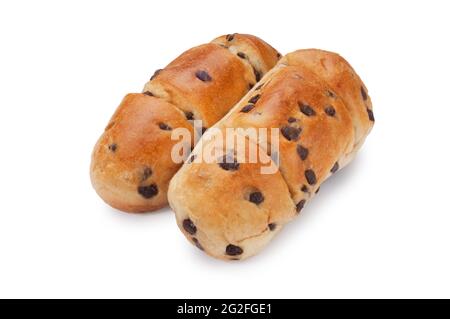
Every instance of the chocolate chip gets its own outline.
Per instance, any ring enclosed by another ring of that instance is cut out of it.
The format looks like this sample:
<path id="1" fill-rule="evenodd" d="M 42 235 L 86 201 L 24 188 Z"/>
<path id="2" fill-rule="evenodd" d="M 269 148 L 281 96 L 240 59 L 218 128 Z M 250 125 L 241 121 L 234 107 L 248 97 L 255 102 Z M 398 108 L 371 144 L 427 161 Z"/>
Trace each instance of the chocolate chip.
<path id="1" fill-rule="evenodd" d="M 369 118 L 370 121 L 375 121 L 374 119 L 374 115 L 372 110 L 368 108 L 367 107 L 367 111 Z"/>
<path id="2" fill-rule="evenodd" d="M 288 119 L 288 123 L 293 123 L 297 121 L 297 119 L 293 117 L 289 117 Z"/>
<path id="3" fill-rule="evenodd" d="M 303 200 L 299 201 L 296 205 L 296 212 L 299 213 L 303 208 L 306 202 L 306 200 Z"/>
<path id="4" fill-rule="evenodd" d="M 335 98 L 336 97 L 335 93 L 329 90 L 327 90 L 326 93 L 327 96 L 330 97 Z"/>
<path id="5" fill-rule="evenodd" d="M 192 235 L 194 235 L 196 233 L 197 229 L 193 222 L 188 218 L 186 219 L 184 219 L 182 224 L 185 231 Z"/>
<path id="6" fill-rule="evenodd" d="M 115 152 L 117 149 L 117 144 L 115 143 L 111 144 L 108 146 L 108 148 L 109 150 L 113 152 Z"/>
<path id="7" fill-rule="evenodd" d="M 192 163 L 196 158 L 196 155 L 194 154 L 192 154 L 188 160 L 188 163 Z"/>
<path id="8" fill-rule="evenodd" d="M 256 104 L 259 99 L 261 95 L 259 94 L 258 94 L 254 96 L 248 100 L 248 103 Z"/>
<path id="9" fill-rule="evenodd" d="M 197 238 L 193 237 L 192 240 L 197 248 L 198 248 L 203 251 L 204 249 L 200 243 Z"/>
<path id="10" fill-rule="evenodd" d="M 162 70 L 163 69 L 160 69 L 156 70 L 152 76 L 151 76 L 150 80 L 153 80 Z"/>
<path id="11" fill-rule="evenodd" d="M 294 141 L 298 140 L 299 136 L 301 132 L 301 129 L 290 126 L 285 126 L 281 128 L 281 132 L 284 137 L 288 140 L 290 141 Z"/>
<path id="12" fill-rule="evenodd" d="M 230 256 L 234 256 L 241 255 L 243 253 L 243 249 L 241 247 L 230 244 L 226 247 L 226 254 Z"/>
<path id="13" fill-rule="evenodd" d="M 229 171 L 235 171 L 239 169 L 239 165 L 240 165 L 235 158 L 230 158 L 230 156 L 226 156 L 225 154 L 221 160 L 222 162 L 218 165 L 223 169 Z"/>
<path id="14" fill-rule="evenodd" d="M 226 36 L 226 40 L 228 41 L 232 41 L 234 39 L 235 33 L 233 34 L 229 34 Z"/>
<path id="15" fill-rule="evenodd" d="M 154 94 L 153 93 L 149 91 L 145 91 L 143 94 L 150 96 L 154 96 Z"/>
<path id="16" fill-rule="evenodd" d="M 241 109 L 241 111 L 239 112 L 247 113 L 253 109 L 254 108 L 254 104 L 249 104 L 245 106 Z"/>
<path id="17" fill-rule="evenodd" d="M 332 172 L 330 173 L 336 173 L 334 172 L 338 171 L 339 167 L 339 165 L 337 161 L 333 166 L 330 171 Z"/>
<path id="18" fill-rule="evenodd" d="M 167 130 L 169 131 L 173 129 L 168 125 L 164 123 L 160 123 L 158 124 L 160 129 L 163 130 Z"/>
<path id="19" fill-rule="evenodd" d="M 335 116 L 336 112 L 333 106 L 327 106 L 325 109 L 325 113 L 330 116 L 332 117 Z"/>
<path id="20" fill-rule="evenodd" d="M 257 205 L 258 205 L 264 201 L 264 197 L 262 193 L 258 191 L 256 192 L 251 193 L 249 197 L 249 201 Z"/>
<path id="21" fill-rule="evenodd" d="M 257 69 L 253 67 L 253 71 L 255 76 L 256 81 L 259 82 L 261 78 L 261 74 Z"/>
<path id="22" fill-rule="evenodd" d="M 316 113 L 313 108 L 312 108 L 308 105 L 307 104 L 299 103 L 299 107 L 301 112 L 307 116 L 314 116 Z"/>
<path id="23" fill-rule="evenodd" d="M 253 83 L 249 83 L 248 86 L 248 90 L 251 90 L 254 86 L 254 84 Z"/>
<path id="24" fill-rule="evenodd" d="M 319 191 L 320 189 L 320 188 L 319 186 L 315 192 L 316 195 Z"/>
<path id="25" fill-rule="evenodd" d="M 185 115 L 188 121 L 189 120 L 194 120 L 194 114 L 191 112 L 187 111 L 186 110 Z"/>
<path id="26" fill-rule="evenodd" d="M 255 90 L 260 90 L 263 86 L 265 83 L 262 83 L 256 87 Z"/>
<path id="27" fill-rule="evenodd" d="M 308 149 L 300 145 L 297 145 L 297 152 L 298 154 L 302 160 L 306 160 L 307 157 L 309 152 Z"/>
<path id="28" fill-rule="evenodd" d="M 315 173 L 312 169 L 307 169 L 305 172 L 305 176 L 307 181 L 309 184 L 310 185 L 315 185 L 317 181 Z"/>
<path id="29" fill-rule="evenodd" d="M 156 184 L 150 184 L 152 185 L 144 186 L 139 186 L 138 189 L 138 193 L 147 199 L 151 198 L 157 195 L 158 193 L 158 189 Z"/>
<path id="30" fill-rule="evenodd" d="M 237 56 L 243 59 L 246 59 L 247 57 L 243 52 L 239 52 L 238 51 Z"/>
<path id="31" fill-rule="evenodd" d="M 361 86 L 361 95 L 364 101 L 366 101 L 368 97 L 366 92 L 364 88 Z"/>
<path id="32" fill-rule="evenodd" d="M 198 79 L 204 82 L 208 82 L 212 80 L 211 76 L 205 71 L 204 70 L 200 70 L 195 73 L 195 74 Z"/>
<path id="33" fill-rule="evenodd" d="M 276 55 L 278 59 L 281 58 L 281 55 L 278 51 Z"/>
<path id="34" fill-rule="evenodd" d="M 307 186 L 305 185 L 304 185 L 301 187 L 301 191 L 305 193 L 308 193 L 309 191 Z"/>
<path id="35" fill-rule="evenodd" d="M 141 182 L 145 181 L 146 180 L 152 175 L 152 171 L 151 168 L 146 166 L 147 167 L 144 167 L 141 178 Z"/>
<path id="36" fill-rule="evenodd" d="M 274 231 L 276 228 L 276 224 L 275 223 L 272 223 L 268 224 L 268 226 L 270 231 Z"/>

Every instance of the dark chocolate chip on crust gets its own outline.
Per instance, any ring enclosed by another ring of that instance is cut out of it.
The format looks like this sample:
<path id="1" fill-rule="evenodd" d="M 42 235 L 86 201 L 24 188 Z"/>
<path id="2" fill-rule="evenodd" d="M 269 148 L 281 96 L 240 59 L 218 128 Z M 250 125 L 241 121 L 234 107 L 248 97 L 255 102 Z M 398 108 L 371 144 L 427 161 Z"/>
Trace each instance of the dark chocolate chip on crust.
<path id="1" fill-rule="evenodd" d="M 256 104 L 259 99 L 261 95 L 259 94 L 258 94 L 254 96 L 248 100 L 248 103 L 255 104 Z"/>
<path id="2" fill-rule="evenodd" d="M 197 248 L 198 248 L 203 251 L 204 249 L 200 243 L 197 238 L 193 237 L 192 240 Z"/>
<path id="3" fill-rule="evenodd" d="M 239 169 L 239 165 L 240 165 L 235 158 L 230 158 L 230 157 L 226 155 L 221 159 L 221 163 L 219 163 L 219 166 L 223 169 L 229 171 L 235 171 Z"/>
<path id="4" fill-rule="evenodd" d="M 305 171 L 305 176 L 307 181 L 309 185 L 315 185 L 317 181 L 315 173 L 312 169 L 308 169 L 306 170 Z"/>
<path id="5" fill-rule="evenodd" d="M 150 184 L 152 185 L 144 186 L 139 186 L 138 189 L 138 193 L 144 197 L 144 198 L 149 199 L 157 195 L 158 193 L 158 189 L 156 184 Z"/>
<path id="6" fill-rule="evenodd" d="M 226 35 L 226 40 L 228 41 L 232 41 L 234 39 L 235 33 L 234 34 L 230 34 Z"/>
<path id="7" fill-rule="evenodd" d="M 185 115 L 188 121 L 189 120 L 194 120 L 194 114 L 192 112 L 188 111 L 187 112 L 186 110 Z"/>
<path id="8" fill-rule="evenodd" d="M 304 185 L 301 187 L 301 191 L 305 193 L 308 193 L 309 191 L 307 186 L 305 185 Z"/>
<path id="9" fill-rule="evenodd" d="M 189 158 L 187 162 L 190 163 L 194 162 L 194 161 L 196 158 L 196 154 L 192 154 Z"/>
<path id="10" fill-rule="evenodd" d="M 226 247 L 226 254 L 230 256 L 234 256 L 241 255 L 243 253 L 243 249 L 241 247 L 230 244 Z"/>
<path id="11" fill-rule="evenodd" d="M 297 144 L 297 152 L 301 159 L 302 160 L 306 160 L 307 157 L 309 153 L 308 149 L 299 144 L 298 146 Z"/>
<path id="12" fill-rule="evenodd" d="M 146 180 L 152 175 L 152 171 L 150 167 L 146 166 L 143 169 L 141 178 L 141 182 L 145 181 Z"/>
<path id="13" fill-rule="evenodd" d="M 262 83 L 256 87 L 255 90 L 259 90 L 263 87 L 265 83 Z"/>
<path id="14" fill-rule="evenodd" d="M 336 112 L 333 106 L 328 106 L 325 108 L 325 112 L 327 115 L 332 117 L 335 116 Z"/>
<path id="15" fill-rule="evenodd" d="M 330 172 L 333 173 L 337 172 L 339 168 L 339 166 L 338 162 L 336 162 L 331 169 Z"/>
<path id="16" fill-rule="evenodd" d="M 294 141 L 298 140 L 299 136 L 301 132 L 301 129 L 299 128 L 294 127 L 290 126 L 284 126 L 281 128 L 281 132 L 284 137 L 288 140 L 290 141 Z"/>
<path id="17" fill-rule="evenodd" d="M 277 54 L 276 54 L 278 59 L 281 58 L 281 53 L 277 52 Z"/>
<path id="18" fill-rule="evenodd" d="M 326 93 L 327 96 L 330 97 L 335 98 L 336 97 L 335 93 L 330 90 L 327 90 Z"/>
<path id="19" fill-rule="evenodd" d="M 293 117 L 289 117 L 288 119 L 288 123 L 293 123 L 297 121 L 297 119 Z"/>
<path id="20" fill-rule="evenodd" d="M 272 223 L 268 224 L 268 226 L 270 231 L 274 231 L 276 228 L 276 223 Z"/>
<path id="21" fill-rule="evenodd" d="M 259 71 L 255 68 L 253 66 L 253 70 L 255 77 L 256 81 L 259 82 L 261 78 L 261 74 L 260 71 Z"/>
<path id="22" fill-rule="evenodd" d="M 254 104 L 249 104 L 245 106 L 241 109 L 241 111 L 239 112 L 247 113 L 253 109 L 254 108 Z"/>
<path id="23" fill-rule="evenodd" d="M 367 111 L 369 118 L 370 121 L 375 121 L 374 119 L 374 115 L 372 110 L 368 108 L 367 107 Z"/>
<path id="24" fill-rule="evenodd" d="M 299 102 L 299 107 L 301 112 L 307 116 L 314 116 L 316 113 L 312 107 L 306 104 L 300 103 Z"/>
<path id="25" fill-rule="evenodd" d="M 258 205 L 264 201 L 264 197 L 262 193 L 258 191 L 251 193 L 249 197 L 249 201 L 257 205 Z"/>
<path id="26" fill-rule="evenodd" d="M 153 80 L 162 70 L 163 69 L 160 69 L 156 70 L 152 76 L 151 76 L 150 80 Z"/>
<path id="27" fill-rule="evenodd" d="M 154 96 L 154 94 L 153 93 L 149 91 L 146 91 L 142 93 L 149 96 Z"/>
<path id="28" fill-rule="evenodd" d="M 204 70 L 200 70 L 195 73 L 195 74 L 198 79 L 204 82 L 208 82 L 213 80 L 212 79 L 210 75 L 205 71 Z"/>
<path id="29" fill-rule="evenodd" d="M 193 235 L 196 233 L 197 229 L 193 222 L 188 218 L 186 219 L 184 219 L 182 225 L 183 225 L 183 229 L 190 234 Z"/>
<path id="30" fill-rule="evenodd" d="M 239 52 L 238 51 L 237 56 L 243 59 L 246 59 L 248 57 L 244 54 L 246 53 L 241 52 Z"/>
<path id="31" fill-rule="evenodd" d="M 251 90 L 254 86 L 254 84 L 253 83 L 249 83 L 248 86 L 248 90 Z"/>
<path id="32" fill-rule="evenodd" d="M 299 213 L 303 208 L 306 202 L 306 200 L 300 200 L 296 205 L 296 212 Z"/>
<path id="33" fill-rule="evenodd" d="M 368 97 L 367 94 L 367 93 L 364 88 L 365 87 L 361 86 L 361 95 L 364 101 L 366 101 Z"/>
<path id="34" fill-rule="evenodd" d="M 110 151 L 115 152 L 117 149 L 117 144 L 115 143 L 113 143 L 109 145 L 108 148 Z"/>
<path id="35" fill-rule="evenodd" d="M 158 124 L 160 129 L 163 130 L 172 130 L 172 128 L 168 125 L 164 123 L 160 123 Z"/>

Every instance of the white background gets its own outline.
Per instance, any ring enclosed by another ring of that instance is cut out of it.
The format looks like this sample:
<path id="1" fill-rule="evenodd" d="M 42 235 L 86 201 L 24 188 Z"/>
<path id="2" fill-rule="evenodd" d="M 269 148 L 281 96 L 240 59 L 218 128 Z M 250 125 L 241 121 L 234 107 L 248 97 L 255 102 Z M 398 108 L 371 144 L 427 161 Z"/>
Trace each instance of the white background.
<path id="1" fill-rule="evenodd" d="M 303 297 L 450 297 L 450 155 L 450 96 L 449 83 L 450 63 L 448 2 L 380 1 L 238 1 L 2 1 L 0 9 L 0 297 L 151 297 L 155 298 L 234 297 L 298 298 Z M 92 147 L 118 104 L 127 92 L 139 92 L 154 70 L 164 66 L 186 49 L 209 41 L 216 36 L 233 32 L 250 33 L 259 36 L 284 53 L 301 48 L 315 47 L 338 52 L 350 61 L 367 85 L 373 101 L 376 124 L 356 160 L 323 185 L 319 194 L 304 210 L 261 254 L 246 261 L 228 263 L 210 258 L 188 243 L 176 226 L 173 213 L 168 209 L 141 215 L 124 214 L 105 205 L 91 187 L 88 173 Z"/>

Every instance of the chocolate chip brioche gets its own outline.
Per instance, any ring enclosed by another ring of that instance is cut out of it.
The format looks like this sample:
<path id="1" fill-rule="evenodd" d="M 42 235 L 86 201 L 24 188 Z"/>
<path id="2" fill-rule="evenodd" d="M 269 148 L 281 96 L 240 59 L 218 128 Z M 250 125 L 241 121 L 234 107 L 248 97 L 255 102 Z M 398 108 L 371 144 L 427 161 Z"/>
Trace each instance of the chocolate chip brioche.
<path id="1" fill-rule="evenodd" d="M 182 165 L 172 160 L 171 155 L 172 148 L 178 141 L 171 139 L 172 130 L 179 128 L 186 128 L 194 137 L 192 120 L 202 120 L 204 130 L 216 123 L 247 93 L 265 72 L 274 66 L 280 57 L 277 51 L 262 40 L 254 36 L 242 34 L 234 34 L 220 37 L 207 44 L 195 47 L 185 52 L 161 70 L 157 70 L 146 84 L 142 93 L 129 94 L 122 101 L 93 150 L 90 172 L 92 184 L 99 195 L 106 203 L 120 210 L 131 212 L 143 212 L 155 210 L 167 205 L 167 190 L 170 179 Z M 193 138 L 187 148 L 194 147 Z"/>
<path id="2" fill-rule="evenodd" d="M 222 259 L 244 259 L 259 252 L 282 227 L 300 213 L 308 200 L 312 198 L 324 181 L 350 161 L 372 128 L 374 121 L 371 102 L 365 86 L 350 65 L 337 54 L 319 50 L 299 50 L 285 56 L 262 79 L 228 114 L 203 136 L 195 148 L 190 159 L 175 175 L 170 183 L 168 195 L 170 205 L 175 212 L 179 228 L 191 242 L 211 256 Z M 275 140 L 272 135 L 265 136 L 246 134 L 248 128 L 279 128 L 279 139 Z M 256 145 L 260 155 L 255 162 L 248 162 L 249 147 Z M 274 165 L 277 169 L 271 174 L 263 173 L 261 168 Z M 231 136 L 226 128 L 235 128 L 232 139 L 235 143 L 227 144 L 225 140 Z M 211 154 L 215 161 L 202 161 L 206 154 Z M 239 158 L 238 148 L 246 150 Z M 210 149 L 218 149 L 223 152 L 211 152 Z"/>

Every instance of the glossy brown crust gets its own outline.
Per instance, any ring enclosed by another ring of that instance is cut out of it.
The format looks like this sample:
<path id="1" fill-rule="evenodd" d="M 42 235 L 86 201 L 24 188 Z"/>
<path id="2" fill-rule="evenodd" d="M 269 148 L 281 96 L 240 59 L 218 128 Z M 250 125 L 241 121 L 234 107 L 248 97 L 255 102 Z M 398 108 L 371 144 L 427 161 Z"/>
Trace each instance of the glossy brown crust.
<path id="1" fill-rule="evenodd" d="M 150 81 L 146 85 L 143 91 L 149 91 L 156 95 L 169 101 L 185 112 L 192 112 L 196 120 L 202 120 L 205 127 L 210 127 L 226 114 L 231 107 L 249 90 L 249 86 L 253 81 L 251 71 L 247 69 L 242 61 L 225 48 L 211 43 L 193 48 L 184 53 L 162 70 Z M 196 76 L 197 72 L 205 72 L 210 77 L 204 82 Z"/>
<path id="2" fill-rule="evenodd" d="M 289 65 L 300 65 L 306 67 L 313 72 L 325 82 L 338 97 L 345 101 L 345 105 L 351 117 L 355 136 L 354 141 L 354 146 L 350 154 L 346 154 L 346 158 L 343 158 L 341 168 L 349 162 L 364 142 L 365 138 L 370 132 L 374 124 L 368 115 L 368 110 L 372 111 L 372 103 L 366 87 L 349 63 L 342 57 L 336 53 L 315 49 L 308 49 L 304 50 L 299 50 L 289 54 L 282 59 Z"/>
<path id="3" fill-rule="evenodd" d="M 286 66 L 281 64 L 267 80 L 267 84 L 256 92 L 260 97 L 252 110 L 247 113 L 241 112 L 239 108 L 235 108 L 230 116 L 222 125 L 226 127 L 259 128 L 278 128 L 282 131 L 288 128 L 299 132 L 298 138 L 289 140 L 282 133 L 279 137 L 280 170 L 296 203 L 304 199 L 308 199 L 328 175 L 335 162 L 352 149 L 353 145 L 353 134 L 351 118 L 341 99 L 337 97 L 331 97 L 326 93 L 331 89 L 313 73 L 303 66 Z M 312 170 L 316 176 L 316 182 L 312 186 L 306 181 L 305 170 Z M 314 114 L 309 116 L 301 112 L 301 106 L 305 107 L 306 104 Z M 307 155 L 303 160 L 297 150 L 300 146 L 308 151 Z M 331 106 L 335 111 L 334 116 L 328 116 L 325 110 Z M 301 190 L 303 185 L 307 186 L 309 191 L 305 192 Z M 244 100 L 239 103 L 242 107 L 248 102 Z"/>
<path id="4" fill-rule="evenodd" d="M 266 183 L 273 183 L 269 176 L 281 176 L 282 180 L 274 187 L 264 188 L 263 196 L 275 195 L 281 201 L 294 202 L 298 214 L 307 201 L 312 198 L 322 182 L 350 160 L 374 124 L 367 109 L 372 109 L 366 88 L 353 70 L 337 54 L 321 51 L 317 53 L 327 66 L 327 75 L 323 74 L 322 65 L 310 64 L 314 50 L 294 52 L 281 59 L 277 65 L 264 76 L 262 80 L 235 105 L 232 110 L 203 137 L 202 141 L 214 136 L 213 140 L 221 137 L 212 134 L 216 128 L 222 131 L 228 128 L 279 128 L 279 154 L 280 160 L 279 171 L 273 175 L 265 175 L 255 168 L 253 172 L 243 171 L 244 176 L 236 182 L 233 178 L 244 164 L 240 164 L 239 170 L 231 172 L 218 169 L 218 163 L 199 163 L 200 170 L 185 164 L 172 180 L 169 189 L 169 203 L 176 213 L 178 221 L 188 218 L 194 219 L 197 224 L 196 231 L 207 236 L 199 237 L 196 242 L 206 253 L 221 259 L 243 259 L 255 254 L 265 246 L 271 238 L 255 235 L 252 241 L 238 246 L 231 240 L 227 243 L 221 234 L 227 232 L 227 239 L 243 236 L 242 230 L 231 222 L 234 215 L 245 214 L 246 199 L 239 198 L 222 200 L 223 196 L 242 193 L 247 184 L 264 177 Z M 195 193 L 189 194 L 192 180 L 200 179 L 204 171 L 213 171 L 218 181 L 228 178 L 234 181 L 225 183 L 205 181 L 195 186 Z M 274 229 L 278 229 L 291 219 L 288 210 L 284 210 Z M 270 154 L 270 149 L 258 139 L 247 135 L 248 139 Z M 245 223 L 250 230 L 253 222 L 255 233 L 260 221 L 252 215 Z M 195 215 L 201 205 L 208 202 L 208 213 Z M 232 255 L 227 253 L 227 246 L 233 244 Z M 200 142 L 193 152 L 201 153 Z M 359 98 L 354 92 L 359 90 Z M 301 58 L 307 53 L 304 62 Z M 356 130 L 354 126 L 359 126 L 360 130 Z M 365 93 L 360 93 L 363 86 Z M 250 109 L 245 107 L 251 103 Z M 270 139 L 269 143 L 276 143 Z"/>
<path id="5" fill-rule="evenodd" d="M 236 55 L 239 54 L 241 59 L 248 61 L 251 67 L 256 71 L 260 73 L 261 77 L 271 69 L 278 61 L 281 57 L 281 54 L 277 52 L 274 48 L 264 41 L 252 35 L 235 33 L 219 37 L 213 40 L 212 43 L 216 43 L 227 48 Z M 257 79 L 256 83 L 261 79 Z"/>
<path id="6" fill-rule="evenodd" d="M 172 147 L 178 142 L 170 139 L 171 132 L 165 125 L 173 129 L 183 127 L 192 132 L 192 119 L 201 119 L 206 127 L 213 125 L 247 92 L 255 81 L 253 71 L 249 64 L 228 49 L 216 44 L 206 44 L 188 50 L 173 61 L 163 70 L 157 72 L 146 85 L 143 94 L 129 94 L 118 108 L 107 129 L 96 144 L 92 157 L 91 168 L 91 181 L 97 192 L 104 201 L 117 209 L 129 212 L 144 212 L 156 210 L 167 204 L 167 190 L 169 181 L 181 165 L 172 161 L 171 156 Z M 253 36 L 240 36 L 243 40 L 248 37 L 255 43 L 264 42 Z M 266 58 L 253 57 L 259 61 Z M 265 50 L 262 54 L 268 54 Z M 276 51 L 272 49 L 275 56 Z"/>
<path id="7" fill-rule="evenodd" d="M 132 212 L 141 212 L 158 209 L 166 205 L 167 190 L 170 179 L 181 166 L 181 163 L 174 163 L 171 159 L 171 148 L 179 141 L 171 140 L 171 131 L 165 125 L 173 129 L 178 128 L 184 128 L 193 134 L 193 129 L 186 119 L 183 113 L 171 104 L 161 99 L 141 94 L 128 94 L 117 109 L 105 131 L 97 143 L 92 154 L 91 169 L 91 181 L 98 194 L 111 206 L 123 211 Z M 155 184 L 158 191 L 156 195 L 148 198 L 143 197 L 137 189 Z"/>

